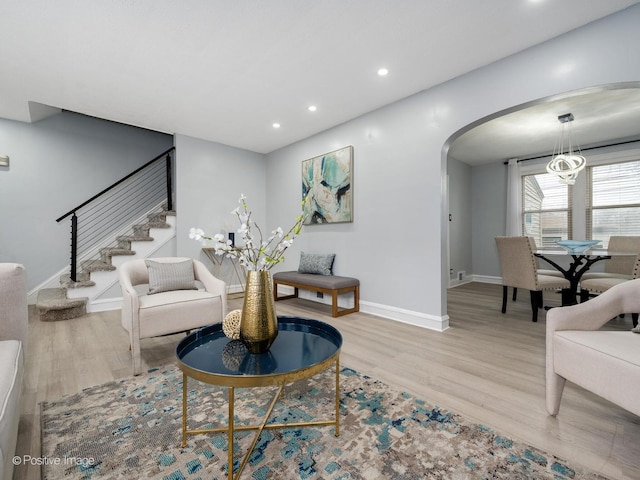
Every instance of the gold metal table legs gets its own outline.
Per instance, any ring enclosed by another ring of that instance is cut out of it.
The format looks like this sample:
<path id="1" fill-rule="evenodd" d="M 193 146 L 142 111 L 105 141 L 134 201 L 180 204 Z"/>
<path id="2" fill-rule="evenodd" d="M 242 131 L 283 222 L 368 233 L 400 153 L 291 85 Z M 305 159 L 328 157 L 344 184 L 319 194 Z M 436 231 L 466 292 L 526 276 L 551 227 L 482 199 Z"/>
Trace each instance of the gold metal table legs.
<path id="1" fill-rule="evenodd" d="M 235 426 L 235 387 L 228 387 L 228 423 L 226 427 L 207 429 L 187 430 L 187 374 L 183 372 L 182 425 L 182 448 L 187 446 L 187 435 L 227 432 L 228 444 L 228 480 L 238 480 L 263 430 L 272 429 L 317 426 L 335 426 L 334 436 L 338 437 L 340 432 L 340 383 L 339 374 L 340 370 L 339 357 L 336 357 L 335 366 L 335 419 L 306 422 L 276 423 L 267 424 L 273 410 L 284 389 L 284 384 L 280 385 L 267 410 L 260 425 Z M 256 430 L 253 440 L 234 476 L 234 432 L 246 430 Z"/>

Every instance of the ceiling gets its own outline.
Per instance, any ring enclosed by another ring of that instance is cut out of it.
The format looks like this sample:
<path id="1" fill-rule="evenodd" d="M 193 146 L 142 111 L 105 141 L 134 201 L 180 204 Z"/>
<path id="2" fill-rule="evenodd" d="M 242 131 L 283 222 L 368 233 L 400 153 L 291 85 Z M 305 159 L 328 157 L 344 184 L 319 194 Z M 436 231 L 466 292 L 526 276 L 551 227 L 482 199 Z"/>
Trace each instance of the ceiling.
<path id="1" fill-rule="evenodd" d="M 0 59 L 0 117 L 29 123 L 61 109 L 172 134 L 182 134 L 263 153 L 267 153 L 542 42 L 639 2 L 635 0 L 430 0 L 270 0 L 184 0 L 93 0 L 3 0 L 0 4 Z M 376 72 L 384 66 L 390 73 L 382 78 Z M 318 106 L 314 113 L 306 108 L 311 105 Z M 459 156 L 466 156 L 461 143 Z"/>
<path id="2" fill-rule="evenodd" d="M 633 84 L 618 85 L 613 88 L 595 88 L 582 90 L 560 98 L 552 99 L 528 106 L 510 113 L 498 114 L 493 118 L 481 121 L 453 141 L 448 152 L 449 156 L 471 165 L 479 165 L 516 158 L 528 158 L 551 154 L 559 139 L 562 125 L 557 117 L 571 112 L 575 119 L 569 124 L 565 124 L 565 134 L 570 133 L 572 143 L 581 149 L 640 139 L 640 82 Z"/>

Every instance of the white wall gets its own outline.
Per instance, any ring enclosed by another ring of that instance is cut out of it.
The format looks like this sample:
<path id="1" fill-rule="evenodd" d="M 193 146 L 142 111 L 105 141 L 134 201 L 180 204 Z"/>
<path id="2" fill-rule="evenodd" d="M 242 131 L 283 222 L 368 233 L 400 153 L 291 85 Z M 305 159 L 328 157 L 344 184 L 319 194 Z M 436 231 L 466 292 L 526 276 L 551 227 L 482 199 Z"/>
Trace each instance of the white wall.
<path id="1" fill-rule="evenodd" d="M 0 262 L 17 262 L 25 265 L 28 273 L 28 288 L 32 289 L 70 264 L 70 221 L 56 223 L 56 219 L 172 146 L 172 136 L 67 112 L 63 112 L 32 124 L 0 119 L 0 150 L 10 156 L 10 168 L 0 167 Z"/>
<path id="2" fill-rule="evenodd" d="M 200 243 L 190 239 L 188 235 L 191 227 L 199 227 L 209 234 L 213 235 L 223 230 L 236 231 L 239 225 L 236 217 L 230 213 L 237 207 L 240 196 L 243 192 L 252 211 L 252 219 L 265 231 L 266 207 L 266 165 L 262 154 L 239 149 L 182 135 L 175 135 L 175 142 L 177 154 L 176 171 L 176 184 L 177 234 L 176 243 L 177 255 L 200 259 L 205 265 L 210 266 L 210 262 L 201 249 Z"/>
<path id="3" fill-rule="evenodd" d="M 331 249 L 337 253 L 336 273 L 360 277 L 362 284 L 363 311 L 370 311 L 434 328 L 446 328 L 447 242 L 445 224 L 447 217 L 444 194 L 446 157 L 443 147 L 450 137 L 470 123 L 500 111 L 538 99 L 586 87 L 638 80 L 640 76 L 640 4 L 590 25 L 341 125 L 268 155 L 268 183 L 269 219 L 270 223 L 286 223 L 295 211 L 300 195 L 300 161 L 348 145 L 354 145 L 355 167 L 354 190 L 355 194 L 354 219 L 352 224 L 306 228 L 296 248 L 310 251 Z M 295 268 L 297 257 L 291 254 L 283 268 Z"/>

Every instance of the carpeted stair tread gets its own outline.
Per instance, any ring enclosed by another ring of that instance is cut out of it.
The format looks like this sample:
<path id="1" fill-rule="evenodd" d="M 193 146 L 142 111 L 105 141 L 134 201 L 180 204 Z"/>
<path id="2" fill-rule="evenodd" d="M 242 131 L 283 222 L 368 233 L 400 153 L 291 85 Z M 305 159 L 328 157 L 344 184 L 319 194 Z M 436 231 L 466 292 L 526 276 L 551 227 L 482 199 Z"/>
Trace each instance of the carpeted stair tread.
<path id="1" fill-rule="evenodd" d="M 115 271 L 116 267 L 113 265 L 100 260 L 90 260 L 92 261 L 83 262 L 81 269 L 88 272 L 99 271 Z"/>
<path id="2" fill-rule="evenodd" d="M 166 212 L 157 212 L 155 213 L 150 214 L 147 216 L 149 224 L 150 223 L 154 223 L 159 222 L 166 223 L 166 219 L 167 215 Z"/>
<path id="3" fill-rule="evenodd" d="M 133 226 L 134 232 L 147 232 L 148 234 L 150 228 L 170 228 L 171 226 L 163 219 L 159 219 L 154 221 L 150 221 L 146 223 Z"/>
<path id="4" fill-rule="evenodd" d="M 161 221 L 157 221 L 159 222 L 150 222 L 146 224 L 148 228 L 159 228 L 166 229 L 171 228 L 171 224 L 170 226 L 168 223 Z"/>
<path id="5" fill-rule="evenodd" d="M 100 250 L 100 255 L 115 256 L 120 256 L 135 255 L 136 252 L 130 249 L 123 248 L 117 247 L 107 247 L 109 248 L 104 248 Z"/>
<path id="6" fill-rule="evenodd" d="M 36 304 L 41 321 L 51 321 L 64 320 L 78 317 L 86 314 L 86 305 L 88 301 L 88 297 L 69 299 L 66 295 L 66 289 L 62 288 L 51 288 L 47 289 L 41 289 L 38 293 Z"/>
<path id="7" fill-rule="evenodd" d="M 132 226 L 133 235 L 136 236 L 149 236 L 150 225 L 147 223 L 143 224 L 141 224 Z"/>
<path id="8" fill-rule="evenodd" d="M 129 244 L 133 241 L 152 241 L 155 239 L 154 238 L 148 235 L 128 235 L 124 236 L 120 236 L 116 238 L 118 242 L 129 242 Z M 122 243 L 121 244 L 122 247 Z"/>
<path id="9" fill-rule="evenodd" d="M 76 276 L 76 281 L 71 280 L 70 274 L 65 274 L 60 277 L 60 284 L 62 288 L 73 288 L 90 287 L 95 286 L 95 282 L 92 281 L 90 277 L 90 272 L 79 272 Z"/>

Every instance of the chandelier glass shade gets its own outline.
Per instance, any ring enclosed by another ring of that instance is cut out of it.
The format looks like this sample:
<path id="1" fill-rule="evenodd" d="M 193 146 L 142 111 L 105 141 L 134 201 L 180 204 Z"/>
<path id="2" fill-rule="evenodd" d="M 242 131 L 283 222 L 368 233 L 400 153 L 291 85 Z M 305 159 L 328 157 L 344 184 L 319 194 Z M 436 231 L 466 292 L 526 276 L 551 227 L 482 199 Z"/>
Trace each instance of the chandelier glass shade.
<path id="1" fill-rule="evenodd" d="M 556 175 L 561 183 L 571 185 L 575 184 L 578 173 L 583 170 L 586 164 L 586 159 L 581 153 L 578 146 L 578 151 L 574 153 L 570 132 L 570 124 L 574 119 L 573 114 L 569 113 L 557 117 L 561 124 L 561 129 L 559 137 L 553 152 L 552 158 L 547 165 L 546 169 L 548 173 Z M 565 142 L 566 144 L 566 153 L 565 150 Z"/>

